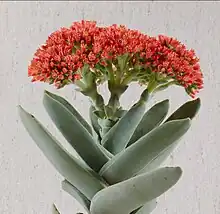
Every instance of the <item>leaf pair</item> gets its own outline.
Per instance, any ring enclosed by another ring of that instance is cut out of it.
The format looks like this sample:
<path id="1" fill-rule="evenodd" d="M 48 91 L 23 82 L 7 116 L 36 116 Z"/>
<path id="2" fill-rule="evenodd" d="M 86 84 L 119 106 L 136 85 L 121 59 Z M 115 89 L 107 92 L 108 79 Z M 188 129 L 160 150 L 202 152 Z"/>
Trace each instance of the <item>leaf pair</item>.
<path id="1" fill-rule="evenodd" d="M 168 114 L 169 106 L 169 100 L 165 100 L 158 103 L 157 103 L 145 113 L 141 121 L 138 125 L 134 133 L 127 146 L 127 147 L 131 145 L 137 141 L 139 139 L 161 124 L 167 115 Z M 182 119 L 188 118 L 193 119 L 196 115 L 201 105 L 201 102 L 199 98 L 194 100 L 185 103 L 178 108 L 165 122 Z"/>
<path id="2" fill-rule="evenodd" d="M 98 171 L 112 156 L 104 147 L 94 142 L 90 133 L 92 129 L 89 125 L 83 118 L 66 100 L 59 96 L 45 91 L 44 100 L 44 104 L 50 116 L 57 126 L 62 132 L 64 136 L 88 165 L 89 167 L 77 159 L 69 155 L 61 145 L 40 123 L 40 122 L 27 112 L 21 107 L 19 107 L 19 111 L 22 122 L 30 135 L 48 159 L 54 166 L 66 179 L 69 182 L 77 189 L 89 199 L 91 199 L 96 192 L 105 187 L 105 183 L 101 177 L 93 171 L 94 170 Z M 90 166 L 93 170 L 89 169 Z"/>
<path id="3" fill-rule="evenodd" d="M 77 118 L 60 100 L 61 98 L 51 93 L 46 91 L 44 95 L 43 103 L 49 115 L 54 123 L 61 132 L 66 139 L 73 147 L 86 163 L 95 171 L 99 171 L 102 166 L 109 160 L 108 156 L 106 155 L 94 141 L 91 135 L 84 126 L 80 122 L 81 118 Z"/>
<path id="4" fill-rule="evenodd" d="M 179 120 L 171 121 L 160 126 L 156 128 L 152 131 L 141 138 L 134 144 L 128 147 L 125 151 L 118 154 L 114 157 L 106 164 L 103 167 L 100 172 L 100 174 L 108 183 L 113 184 L 125 180 L 138 174 L 141 170 L 145 168 L 145 171 L 150 171 L 157 167 L 158 161 L 161 155 L 165 152 L 171 147 L 176 144 L 179 139 L 185 134 L 190 127 L 190 119 Z"/>
<path id="5" fill-rule="evenodd" d="M 26 112 L 23 108 L 19 106 L 19 112 L 21 120 L 29 134 L 35 142 L 36 144 L 46 157 L 57 170 L 60 174 L 64 176 L 66 180 L 67 180 L 72 184 L 89 199 L 90 199 L 100 190 L 105 187 L 105 184 L 96 176 L 89 170 L 85 168 L 83 164 L 76 158 L 69 155 L 61 145 L 41 124 L 34 116 Z"/>

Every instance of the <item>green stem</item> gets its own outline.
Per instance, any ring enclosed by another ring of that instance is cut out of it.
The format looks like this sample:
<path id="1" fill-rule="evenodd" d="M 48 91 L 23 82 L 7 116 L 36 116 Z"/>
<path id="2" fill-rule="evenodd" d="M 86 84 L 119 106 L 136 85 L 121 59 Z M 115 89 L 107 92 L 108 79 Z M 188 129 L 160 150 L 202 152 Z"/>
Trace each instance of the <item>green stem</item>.
<path id="1" fill-rule="evenodd" d="M 177 84 L 176 80 L 172 80 L 174 81 L 170 81 L 164 84 L 160 84 L 155 88 L 154 92 L 162 91 L 163 90 L 169 87 L 169 86 Z"/>
<path id="2" fill-rule="evenodd" d="M 123 85 L 127 85 L 138 75 L 136 74 L 129 73 L 128 75 L 123 78 L 125 79 L 123 79 L 121 84 Z"/>
<path id="3" fill-rule="evenodd" d="M 115 114 L 120 107 L 120 99 L 121 95 L 125 92 L 128 87 L 127 85 L 117 84 L 114 82 L 108 81 L 108 87 L 111 94 L 110 93 L 110 98 L 106 107 L 107 111 L 108 111 L 107 116 L 109 118 L 115 120 L 113 119 L 118 119 L 114 117 Z"/>
<path id="4" fill-rule="evenodd" d="M 96 84 L 86 84 L 79 80 L 74 83 L 81 89 L 79 91 L 84 95 L 89 97 L 93 103 L 94 107 L 97 109 L 95 110 L 99 110 L 103 112 L 104 112 L 104 100 L 102 96 L 97 92 L 97 88 Z"/>
<path id="5" fill-rule="evenodd" d="M 156 80 L 153 80 L 149 82 L 147 88 L 149 93 L 153 92 L 155 88 L 156 88 L 158 84 Z"/>
<path id="6" fill-rule="evenodd" d="M 98 90 L 93 90 L 95 91 L 90 91 L 92 92 L 88 93 L 88 95 L 91 99 L 95 108 L 97 109 L 95 110 L 99 110 L 103 112 L 104 112 L 104 100 L 102 96 L 96 91 Z"/>

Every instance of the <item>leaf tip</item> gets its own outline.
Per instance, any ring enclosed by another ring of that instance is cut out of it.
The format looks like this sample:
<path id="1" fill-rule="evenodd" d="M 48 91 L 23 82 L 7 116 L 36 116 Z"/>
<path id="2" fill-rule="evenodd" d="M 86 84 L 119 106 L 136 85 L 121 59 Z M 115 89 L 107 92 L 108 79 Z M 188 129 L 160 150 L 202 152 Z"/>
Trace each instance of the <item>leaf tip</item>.
<path id="1" fill-rule="evenodd" d="M 17 108 L 19 112 L 24 111 L 23 107 L 21 105 L 17 105 Z"/>
<path id="2" fill-rule="evenodd" d="M 183 173 L 183 171 L 181 167 L 177 166 L 176 168 L 175 166 L 175 171 L 181 176 Z"/>
<path id="3" fill-rule="evenodd" d="M 48 90 L 44 90 L 44 94 L 50 94 L 50 92 Z"/>
<path id="4" fill-rule="evenodd" d="M 21 105 L 18 105 L 17 107 L 19 116 L 20 116 L 21 119 L 22 117 L 22 116 L 25 112 L 25 111 Z"/>
<path id="5" fill-rule="evenodd" d="M 197 108 L 199 108 L 201 105 L 201 99 L 199 98 L 198 98 L 193 101 L 197 104 Z"/>
<path id="6" fill-rule="evenodd" d="M 181 119 L 182 124 L 186 125 L 184 126 L 187 127 L 187 131 L 190 127 L 192 122 L 192 119 L 189 117 L 188 117 L 184 119 Z"/>
<path id="7" fill-rule="evenodd" d="M 169 99 L 165 99 L 165 100 L 161 102 L 165 104 L 164 105 L 168 108 L 170 104 L 169 101 Z"/>
<path id="8" fill-rule="evenodd" d="M 182 168 L 179 166 L 175 166 L 173 167 L 165 167 L 170 173 L 171 171 L 174 176 L 175 174 L 174 178 L 175 176 L 177 180 L 182 176 L 183 172 Z"/>
<path id="9" fill-rule="evenodd" d="M 60 214 L 60 213 L 57 208 L 55 204 L 53 202 L 52 207 L 52 214 Z"/>
<path id="10" fill-rule="evenodd" d="M 199 97 L 194 100 L 197 102 L 201 102 L 201 97 L 200 99 Z"/>
<path id="11" fill-rule="evenodd" d="M 52 95 L 52 93 L 46 90 L 44 90 L 44 97 L 45 95 L 51 97 Z"/>
<path id="12" fill-rule="evenodd" d="M 34 117 L 34 116 L 30 114 L 20 105 L 17 106 L 20 117 L 23 118 L 25 116 L 29 116 Z"/>

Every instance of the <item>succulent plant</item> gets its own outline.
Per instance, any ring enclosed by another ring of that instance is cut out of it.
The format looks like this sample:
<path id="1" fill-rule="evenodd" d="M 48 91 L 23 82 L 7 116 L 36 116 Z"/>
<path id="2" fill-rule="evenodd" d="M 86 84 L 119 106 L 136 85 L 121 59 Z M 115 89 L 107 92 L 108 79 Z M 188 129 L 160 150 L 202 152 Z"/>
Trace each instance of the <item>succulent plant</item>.
<path id="1" fill-rule="evenodd" d="M 58 95 L 45 90 L 43 98 L 43 104 L 49 116 L 58 129 L 80 157 L 74 156 L 56 139 L 50 133 L 34 116 L 26 111 L 23 107 L 19 106 L 19 112 L 22 123 L 39 148 L 51 163 L 64 178 L 62 182 L 62 189 L 71 195 L 83 206 L 85 211 L 90 214 L 150 214 L 156 206 L 158 198 L 178 182 L 182 174 L 182 169 L 178 166 L 161 167 L 162 163 L 167 159 L 190 128 L 193 119 L 196 115 L 200 107 L 200 98 L 186 102 L 169 116 L 169 102 L 168 98 L 149 107 L 148 101 L 155 93 L 168 87 L 173 84 L 182 85 L 192 97 L 202 86 L 202 77 L 197 63 L 197 59 L 178 42 L 167 37 L 162 37 L 158 40 L 120 26 L 114 26 L 107 28 L 98 28 L 92 23 L 84 21 L 80 23 L 74 23 L 70 29 L 64 29 L 51 35 L 47 41 L 37 52 L 29 68 L 29 75 L 36 80 L 54 83 L 59 89 L 67 84 L 73 83 L 78 86 L 78 90 L 92 101 L 89 110 L 90 123 L 77 111 L 69 101 Z M 139 100 L 128 109 L 123 109 L 120 103 L 120 98 L 132 81 L 136 81 L 145 86 Z M 97 92 L 97 86 L 107 80 L 109 90 L 111 94 L 109 101 L 106 105 L 102 96 Z M 121 43 L 113 45 L 110 50 L 106 38 L 113 39 L 118 35 Z M 148 44 L 150 49 L 139 51 L 143 44 Z M 148 59 L 155 59 L 151 62 L 143 59 L 143 51 L 145 51 L 145 58 L 149 55 Z M 53 214 L 59 214 L 58 209 L 53 204 Z M 172 72 L 168 67 L 167 62 L 173 63 Z M 69 42 L 73 38 L 75 46 L 69 46 Z M 126 48 L 120 47 L 119 44 L 127 42 Z M 91 57 L 98 51 L 101 57 Z M 139 43 L 132 40 L 135 36 L 139 39 Z M 175 67 L 175 63 L 179 64 L 180 72 Z M 136 51 L 131 49 L 140 46 Z M 162 59 L 155 56 L 156 52 L 158 57 L 163 55 Z M 162 60 L 155 64 L 158 59 Z"/>

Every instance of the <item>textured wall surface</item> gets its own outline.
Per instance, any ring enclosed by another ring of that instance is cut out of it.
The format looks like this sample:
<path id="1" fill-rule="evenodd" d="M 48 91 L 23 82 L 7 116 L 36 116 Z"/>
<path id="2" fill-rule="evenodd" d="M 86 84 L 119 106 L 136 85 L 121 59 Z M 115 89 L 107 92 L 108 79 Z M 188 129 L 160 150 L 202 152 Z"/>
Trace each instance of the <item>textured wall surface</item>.
<path id="1" fill-rule="evenodd" d="M 177 185 L 159 199 L 158 208 L 152 213 L 157 214 L 220 214 L 220 97 L 220 74 L 219 70 L 220 62 L 220 2 L 214 2 L 179 2 L 174 3 L 158 2 L 58 2 L 51 3 L 47 2 L 0 2 L 0 214 L 49 214 L 51 205 L 55 201 L 62 214 L 73 214 L 84 209 L 77 202 L 64 192 L 61 191 L 60 184 L 62 178 L 54 169 L 38 149 L 25 130 L 18 117 L 17 106 L 19 104 L 32 113 L 59 139 L 65 143 L 62 137 L 51 122 L 42 105 L 43 90 L 47 89 L 60 94 L 69 99 L 80 112 L 88 119 L 88 112 L 89 102 L 85 97 L 73 91 L 72 87 L 67 87 L 59 91 L 45 84 L 40 83 L 32 84 L 27 76 L 27 66 L 38 46 L 43 43 L 50 33 L 62 26 L 68 26 L 74 21 L 84 19 L 97 20 L 99 24 L 107 25 L 115 23 L 124 24 L 131 28 L 135 28 L 151 35 L 164 34 L 176 37 L 189 47 L 195 49 L 197 54 L 200 58 L 205 80 L 205 88 L 200 94 L 202 101 L 202 107 L 199 115 L 194 121 L 192 128 L 187 134 L 166 164 L 171 165 L 180 165 L 185 172 Z M 168 97 L 171 103 L 171 111 L 190 98 L 186 96 L 183 90 L 178 88 L 171 88 L 157 95 L 151 102 L 159 101 Z M 123 98 L 123 106 L 131 106 L 131 96 L 134 102 L 137 98 L 141 89 L 134 84 L 127 92 Z"/>

